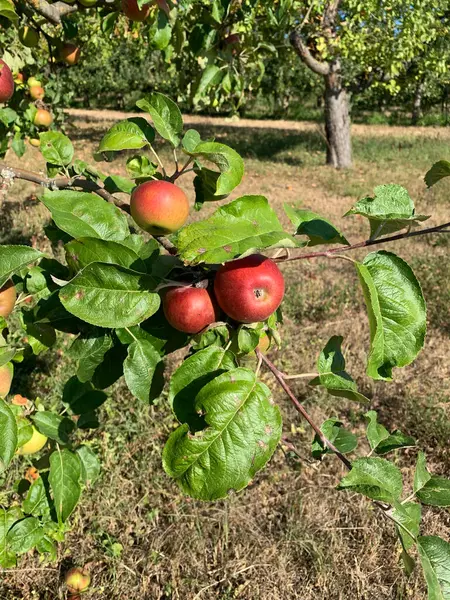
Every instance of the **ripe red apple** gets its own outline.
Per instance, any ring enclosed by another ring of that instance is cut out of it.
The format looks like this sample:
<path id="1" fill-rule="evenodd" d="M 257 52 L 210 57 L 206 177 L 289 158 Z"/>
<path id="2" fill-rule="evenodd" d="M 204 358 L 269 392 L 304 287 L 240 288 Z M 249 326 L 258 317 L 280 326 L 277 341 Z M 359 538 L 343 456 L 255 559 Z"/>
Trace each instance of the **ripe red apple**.
<path id="1" fill-rule="evenodd" d="M 91 577 L 89 573 L 83 569 L 78 567 L 74 567 L 69 570 L 66 574 L 65 579 L 66 584 L 70 592 L 75 594 L 78 592 L 82 592 L 86 591 L 89 587 L 91 582 Z"/>
<path id="2" fill-rule="evenodd" d="M 190 287 L 173 287 L 164 295 L 163 304 L 164 313 L 168 322 L 176 329 L 185 333 L 194 334 L 198 333 L 207 326 L 218 320 L 218 308 L 211 295 L 206 289 Z"/>
<path id="3" fill-rule="evenodd" d="M 53 120 L 53 118 L 51 114 L 48 110 L 44 109 L 38 109 L 34 118 L 34 124 L 38 126 L 47 127 L 48 127 L 52 124 Z"/>
<path id="4" fill-rule="evenodd" d="M 39 33 L 33 28 L 29 26 L 23 26 L 19 31 L 19 39 L 22 44 L 27 47 L 32 48 L 37 46 L 39 42 Z"/>
<path id="5" fill-rule="evenodd" d="M 140 10 L 136 0 L 122 0 L 121 5 L 123 13 L 132 21 L 141 22 L 145 21 L 149 14 L 150 6 L 146 3 Z"/>
<path id="6" fill-rule="evenodd" d="M 43 87 L 39 86 L 33 86 L 29 88 L 29 91 L 30 95 L 34 100 L 43 99 L 45 95 L 45 91 Z"/>
<path id="7" fill-rule="evenodd" d="M 0 103 L 6 102 L 12 97 L 14 90 L 14 82 L 12 73 L 10 69 L 6 63 L 0 58 Z"/>
<path id="8" fill-rule="evenodd" d="M 6 318 L 10 315 L 13 310 L 16 300 L 17 294 L 12 280 L 8 280 L 0 290 L 0 317 Z"/>
<path id="9" fill-rule="evenodd" d="M 13 377 L 13 373 L 14 369 L 12 363 L 8 363 L 0 367 L 0 398 L 3 398 L 7 396 L 10 390 Z"/>
<path id="10" fill-rule="evenodd" d="M 67 64 L 71 66 L 75 65 L 79 62 L 80 54 L 81 53 L 80 48 L 76 45 L 72 43 L 66 42 L 62 47 L 60 51 L 60 56 L 63 61 Z"/>
<path id="11" fill-rule="evenodd" d="M 214 284 L 214 292 L 219 305 L 226 314 L 238 322 L 247 323 L 262 321 L 268 318 L 280 305 L 284 295 L 284 278 L 277 266 L 272 260 L 262 255 L 256 254 L 243 258 L 225 263 L 217 273 Z"/>
<path id="12" fill-rule="evenodd" d="M 131 195 L 130 204 L 131 214 L 136 223 L 144 230 L 154 235 L 162 235 L 175 232 L 185 224 L 189 214 L 189 202 L 184 192 L 177 186 L 172 183 L 165 181 L 155 180 L 146 182 L 135 188 Z"/>

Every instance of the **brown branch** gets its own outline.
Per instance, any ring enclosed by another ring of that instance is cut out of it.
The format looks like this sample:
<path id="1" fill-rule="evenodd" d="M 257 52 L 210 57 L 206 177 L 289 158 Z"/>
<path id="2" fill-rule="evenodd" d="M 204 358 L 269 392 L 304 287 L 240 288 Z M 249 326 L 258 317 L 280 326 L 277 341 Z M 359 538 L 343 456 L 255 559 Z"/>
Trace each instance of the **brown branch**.
<path id="1" fill-rule="evenodd" d="M 34 10 L 48 21 L 55 25 L 61 24 L 63 18 L 72 13 L 76 12 L 78 9 L 77 5 L 70 5 L 64 2 L 60 1 L 51 4 L 45 0 L 25 0 Z"/>
<path id="2" fill-rule="evenodd" d="M 312 55 L 309 49 L 304 42 L 300 34 L 297 30 L 291 32 L 289 38 L 290 42 L 297 54 L 307 67 L 317 74 L 324 76 L 328 75 L 330 72 L 330 66 L 328 63 L 317 60 Z"/>
<path id="3" fill-rule="evenodd" d="M 284 379 L 283 375 L 275 365 L 257 348 L 256 351 L 258 358 L 264 362 L 264 363 L 272 373 L 291 401 L 296 409 L 308 423 L 325 446 L 334 453 L 349 470 L 352 468 L 351 462 L 344 456 L 324 434 L 318 426 L 314 422 L 303 406 L 298 400 Z"/>
<path id="4" fill-rule="evenodd" d="M 317 252 L 284 258 L 275 259 L 276 262 L 284 262 L 322 257 L 332 257 L 336 254 L 352 250 L 371 246 L 422 235 L 426 235 L 434 233 L 449 233 L 448 228 L 450 228 L 450 222 L 420 230 L 398 234 L 388 237 L 383 238 L 371 239 L 348 246 L 341 246 L 325 251 Z"/>

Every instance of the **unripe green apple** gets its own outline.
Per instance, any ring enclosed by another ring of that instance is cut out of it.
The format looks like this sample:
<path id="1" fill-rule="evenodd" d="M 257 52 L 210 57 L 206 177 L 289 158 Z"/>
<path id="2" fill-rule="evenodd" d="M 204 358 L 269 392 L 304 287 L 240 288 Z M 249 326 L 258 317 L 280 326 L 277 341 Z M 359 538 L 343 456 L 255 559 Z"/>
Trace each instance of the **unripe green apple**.
<path id="1" fill-rule="evenodd" d="M 3 398 L 7 396 L 10 390 L 13 377 L 14 368 L 12 363 L 8 363 L 0 367 L 0 398 Z"/>
<path id="2" fill-rule="evenodd" d="M 33 28 L 29 26 L 23 26 L 19 31 L 19 39 L 22 44 L 27 47 L 32 48 L 37 46 L 39 42 L 39 33 Z"/>
<path id="3" fill-rule="evenodd" d="M 45 91 L 43 87 L 39 86 L 33 86 L 29 88 L 29 91 L 30 95 L 34 100 L 43 99 L 45 95 Z"/>
<path id="4" fill-rule="evenodd" d="M 174 232 L 184 225 L 189 215 L 189 202 L 184 192 L 177 186 L 172 183 L 165 181 L 156 180 L 146 182 L 136 187 L 132 193 L 130 201 L 130 208 L 132 217 L 139 226 L 146 231 L 154 235 L 163 235 Z"/>
<path id="5" fill-rule="evenodd" d="M 192 334 L 196 334 L 212 323 L 218 320 L 219 311 L 215 300 L 207 290 L 202 288 L 186 287 L 173 287 L 168 290 L 165 295 L 163 301 L 163 305 L 164 313 L 168 322 L 176 329 L 185 333 Z"/>
<path id="6" fill-rule="evenodd" d="M 73 43 L 67 42 L 62 47 L 60 51 L 60 56 L 63 61 L 67 64 L 71 66 L 75 65 L 79 62 L 81 52 L 79 47 Z"/>
<path id="7" fill-rule="evenodd" d="M 12 96 L 14 92 L 14 81 L 12 73 L 9 67 L 6 62 L 0 59 L 0 103 L 7 102 Z"/>
<path id="8" fill-rule="evenodd" d="M 214 283 L 214 292 L 219 305 L 226 314 L 237 322 L 250 323 L 266 320 L 279 306 L 284 296 L 284 278 L 277 266 L 272 260 L 262 255 L 255 254 L 244 258 L 225 263 L 217 272 Z"/>
<path id="9" fill-rule="evenodd" d="M 12 280 L 8 280 L 0 290 L 0 317 L 7 318 L 11 313 L 13 311 L 17 296 L 15 287 Z"/>
<path id="10" fill-rule="evenodd" d="M 89 573 L 83 569 L 78 567 L 74 567 L 69 570 L 66 574 L 65 579 L 66 584 L 68 588 L 71 593 L 84 592 L 89 588 L 91 581 L 91 577 Z"/>
<path id="11" fill-rule="evenodd" d="M 33 431 L 31 439 L 18 449 L 17 453 L 20 455 L 30 455 L 38 452 L 44 447 L 47 442 L 47 437 L 39 432 L 33 425 L 32 428 Z"/>
<path id="12" fill-rule="evenodd" d="M 50 126 L 53 122 L 53 118 L 51 114 L 48 110 L 44 109 L 38 109 L 34 118 L 34 124 L 37 126 L 46 127 L 46 128 Z"/>
<path id="13" fill-rule="evenodd" d="M 33 76 L 28 78 L 27 83 L 28 87 L 41 86 L 41 82 L 35 77 Z"/>
<path id="14" fill-rule="evenodd" d="M 138 7 L 137 0 L 122 0 L 121 5 L 123 13 L 132 21 L 141 22 L 145 21 L 149 14 L 150 8 L 148 4 L 143 5 L 141 9 Z"/>

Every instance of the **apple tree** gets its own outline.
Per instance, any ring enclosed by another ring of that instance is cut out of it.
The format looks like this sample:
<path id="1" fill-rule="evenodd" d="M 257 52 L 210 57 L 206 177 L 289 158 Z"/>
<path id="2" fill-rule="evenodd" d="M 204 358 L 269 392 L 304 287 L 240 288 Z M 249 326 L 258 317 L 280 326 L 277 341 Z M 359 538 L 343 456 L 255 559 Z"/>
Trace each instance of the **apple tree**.
<path id="1" fill-rule="evenodd" d="M 270 388 L 260 380 L 263 368 L 312 429 L 311 452 L 315 459 L 337 458 L 349 470 L 337 484 L 339 490 L 364 495 L 387 525 L 396 529 L 406 574 L 420 561 L 431 598 L 449 599 L 450 543 L 439 537 L 421 534 L 421 508 L 450 506 L 450 480 L 429 471 L 424 453 L 418 449 L 414 481 L 404 481 L 395 453 L 417 444 L 406 431 L 390 431 L 379 419 L 347 370 L 339 332 L 331 336 L 317 358 L 315 373 L 297 374 L 354 406 L 367 418 L 366 436 L 372 452 L 367 456 L 358 446 L 358 437 L 335 417 L 316 424 L 289 386 L 291 374 L 282 373 L 266 352 L 280 343 L 282 334 L 283 263 L 307 260 L 351 260 L 367 306 L 370 335 L 366 375 L 376 381 L 392 382 L 397 369 L 410 366 L 423 347 L 426 330 L 426 306 L 420 285 L 411 267 L 398 254 L 376 247 L 416 236 L 450 231 L 450 223 L 425 228 L 422 224 L 428 217 L 417 212 L 408 191 L 398 185 L 378 185 L 371 196 L 359 200 L 347 214 L 366 218 L 369 230 L 368 238 L 354 244 L 324 216 L 285 205 L 291 225 L 286 232 L 264 195 L 245 195 L 229 202 L 226 197 L 240 184 L 245 167 L 238 153 L 225 144 L 203 139 L 195 129 L 184 130 L 180 109 L 169 97 L 156 92 L 137 101 L 147 116 L 119 121 L 106 132 L 97 150 L 104 160 L 91 164 L 76 158 L 71 140 L 61 132 L 40 132 L 40 148 L 47 165 L 47 176 L 0 164 L 3 196 L 18 179 L 39 185 L 39 198 L 52 220 L 45 230 L 54 252 L 27 245 L 0 245 L 0 466 L 6 483 L 10 464 L 28 469 L 31 456 L 41 459 L 27 470 L 28 484 L 11 488 L 0 500 L 0 566 L 13 568 L 20 556 L 33 550 L 53 560 L 85 487 L 94 484 L 102 467 L 85 434 L 98 426 L 99 409 L 108 399 L 110 385 L 122 377 L 137 402 L 152 403 L 167 384 L 168 400 L 159 410 L 172 412 L 178 425 L 168 437 L 162 455 L 162 469 L 190 496 L 209 503 L 245 489 L 269 460 L 282 440 L 283 420 Z M 70 354 L 77 362 L 77 371 L 66 383 L 58 406 L 49 406 L 45 400 L 9 394 L 15 364 L 51 350 L 58 339 L 71 339 Z M 176 182 L 188 172 L 194 172 L 195 208 L 200 211 L 205 203 L 223 201 L 210 216 L 187 223 L 186 197 Z M 163 369 L 165 356 L 180 348 L 187 349 L 184 359 L 166 382 Z M 125 150 L 127 178 L 108 174 L 108 159 Z M 157 135 L 173 148 L 174 164 L 164 164 L 153 145 Z M 450 173 L 449 162 L 435 164 L 425 177 L 429 187 Z M 71 585 L 88 586 L 90 578 L 78 572 Z M 369 251 L 362 261 L 351 258 L 352 250 L 365 248 Z M 10 316 L 14 314 L 20 330 L 11 331 Z M 117 197 L 118 192 L 130 196 L 130 204 Z"/>

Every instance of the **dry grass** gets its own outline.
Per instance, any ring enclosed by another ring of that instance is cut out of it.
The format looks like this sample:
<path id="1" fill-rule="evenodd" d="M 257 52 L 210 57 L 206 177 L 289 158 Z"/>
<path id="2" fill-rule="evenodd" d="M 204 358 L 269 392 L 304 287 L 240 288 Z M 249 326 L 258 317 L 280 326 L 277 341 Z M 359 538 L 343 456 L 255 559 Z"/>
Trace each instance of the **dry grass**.
<path id="1" fill-rule="evenodd" d="M 237 598 L 248 600 L 376 600 L 424 599 L 423 579 L 415 575 L 407 583 L 399 565 L 399 550 L 393 530 L 364 498 L 334 490 L 342 469 L 331 456 L 319 464 L 309 459 L 310 434 L 265 373 L 283 410 L 285 433 L 299 450 L 302 460 L 279 448 L 270 464 L 246 491 L 226 501 L 210 505 L 185 499 L 163 473 L 159 458 L 164 442 L 174 425 L 164 394 L 154 407 L 144 407 L 132 399 L 122 384 L 114 387 L 111 401 L 102 409 L 100 429 L 88 436 L 101 455 L 104 467 L 101 479 L 85 496 L 56 565 L 40 565 L 35 557 L 24 557 L 18 570 L 5 573 L 0 588 L 0 600 L 64 598 L 61 575 L 73 563 L 91 565 L 94 586 L 85 599 L 144 600 L 229 600 Z M 253 124 L 214 123 L 208 120 L 198 125 L 204 135 L 212 134 L 244 151 L 247 172 L 238 194 L 265 193 L 284 223 L 283 202 L 295 203 L 330 217 L 355 242 L 367 233 L 362 219 L 341 217 L 359 196 L 370 193 L 374 184 L 394 182 L 404 184 L 416 200 L 418 212 L 433 214 L 430 224 L 449 219 L 446 182 L 427 192 L 421 178 L 433 159 L 445 158 L 448 130 L 355 127 L 356 166 L 352 173 L 337 173 L 321 166 L 323 142 L 314 129 L 253 128 Z M 448 242 L 441 236 L 395 244 L 392 249 L 411 261 L 424 287 L 429 307 L 430 332 L 423 352 L 413 365 L 396 373 L 394 384 L 373 383 L 362 375 L 357 380 L 386 425 L 413 435 L 428 453 L 430 466 L 436 473 L 450 474 L 448 403 L 450 395 L 449 287 Z M 292 264 L 284 268 L 287 284 L 283 348 L 272 357 L 285 372 L 312 372 L 317 354 L 332 334 L 343 334 L 349 372 L 363 375 L 369 333 L 363 304 L 351 263 L 325 260 Z M 45 210 L 28 197 L 33 188 L 17 183 L 0 215 L 0 241 L 42 239 L 42 226 Z M 297 383 L 294 389 L 318 422 L 335 415 L 361 435 L 360 452 L 368 450 L 362 438 L 364 423 L 360 407 Z M 57 399 L 64 381 L 74 368 L 67 361 L 42 358 L 24 379 L 32 393 Z M 74 121 L 77 157 L 89 160 L 108 122 Z M 424 509 L 423 532 L 450 537 L 450 517 L 444 510 Z M 416 452 L 413 448 L 395 457 L 404 472 L 406 490 L 410 489 Z M 10 159 L 24 168 L 35 166 L 40 154 L 32 148 L 22 160 Z M 111 172 L 124 175 L 122 158 L 111 164 Z"/>

